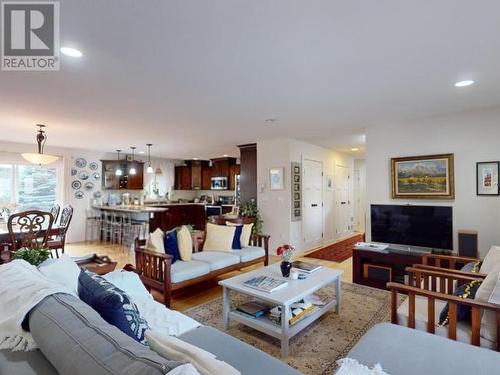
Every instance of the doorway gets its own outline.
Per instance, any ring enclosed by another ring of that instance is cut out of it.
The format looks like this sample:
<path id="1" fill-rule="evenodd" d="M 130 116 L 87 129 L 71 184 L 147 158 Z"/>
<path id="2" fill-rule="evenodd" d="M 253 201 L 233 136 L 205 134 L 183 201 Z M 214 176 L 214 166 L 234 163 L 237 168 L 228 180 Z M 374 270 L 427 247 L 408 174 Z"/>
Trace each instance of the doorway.
<path id="1" fill-rule="evenodd" d="M 303 166 L 303 178 L 302 182 L 303 194 L 303 207 L 302 230 L 305 244 L 312 245 L 321 244 L 323 237 L 323 166 L 322 162 L 306 159 L 304 159 Z"/>
<path id="2" fill-rule="evenodd" d="M 342 238 L 350 234 L 352 229 L 352 207 L 350 199 L 349 183 L 350 181 L 350 171 L 348 167 L 339 165 L 335 165 L 335 196 L 336 218 L 335 230 L 337 239 Z"/>

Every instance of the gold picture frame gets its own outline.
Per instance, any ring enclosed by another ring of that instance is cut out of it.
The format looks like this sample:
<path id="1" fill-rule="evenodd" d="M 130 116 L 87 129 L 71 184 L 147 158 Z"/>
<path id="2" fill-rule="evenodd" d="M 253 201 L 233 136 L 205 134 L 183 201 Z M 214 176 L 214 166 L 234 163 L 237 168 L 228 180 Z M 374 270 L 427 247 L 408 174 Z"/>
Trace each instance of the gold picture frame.
<path id="1" fill-rule="evenodd" d="M 438 199 L 449 200 L 455 198 L 454 174 L 454 154 L 438 154 L 436 155 L 431 155 L 391 158 L 391 165 L 392 199 Z"/>

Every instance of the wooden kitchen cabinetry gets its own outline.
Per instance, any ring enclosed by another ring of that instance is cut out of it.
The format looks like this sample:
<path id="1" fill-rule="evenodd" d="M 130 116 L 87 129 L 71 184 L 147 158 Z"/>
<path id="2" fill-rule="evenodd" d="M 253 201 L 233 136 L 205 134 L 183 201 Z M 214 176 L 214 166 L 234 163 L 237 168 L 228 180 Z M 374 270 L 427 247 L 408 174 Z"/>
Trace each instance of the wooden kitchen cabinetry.
<path id="1" fill-rule="evenodd" d="M 212 166 L 211 168 L 208 164 L 207 162 L 207 165 L 202 167 L 202 190 L 211 190 Z"/>
<path id="2" fill-rule="evenodd" d="M 236 176 L 240 174 L 240 166 L 235 164 L 229 167 L 228 187 L 229 190 L 235 190 L 236 186 Z"/>
<path id="3" fill-rule="evenodd" d="M 206 218 L 205 206 L 201 204 L 170 204 L 172 205 L 158 206 L 159 207 L 165 207 L 165 211 L 161 212 L 156 212 L 150 220 L 150 231 L 152 232 L 157 228 L 167 231 L 182 225 L 190 225 L 197 230 L 205 230 Z"/>
<path id="4" fill-rule="evenodd" d="M 142 190 L 144 181 L 143 169 L 144 163 L 137 161 L 130 162 L 125 160 L 118 161 L 116 160 L 101 160 L 102 164 L 102 188 L 108 190 Z M 132 166 L 136 169 L 136 174 L 132 176 L 129 172 Z M 122 176 L 116 176 L 116 171 L 118 167 L 122 170 Z"/>
<path id="5" fill-rule="evenodd" d="M 176 166 L 175 169 L 175 180 L 174 187 L 175 185 L 175 190 L 191 190 L 191 167 L 189 166 Z"/>

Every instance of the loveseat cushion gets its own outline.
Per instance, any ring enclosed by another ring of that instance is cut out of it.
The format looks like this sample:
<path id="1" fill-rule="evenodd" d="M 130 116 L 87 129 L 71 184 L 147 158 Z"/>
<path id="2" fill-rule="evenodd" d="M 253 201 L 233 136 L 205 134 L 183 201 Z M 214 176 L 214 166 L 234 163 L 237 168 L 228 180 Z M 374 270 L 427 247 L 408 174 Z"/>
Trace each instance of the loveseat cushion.
<path id="1" fill-rule="evenodd" d="M 40 350 L 35 350 L 26 352 L 22 351 L 0 350 L 0 374 L 11 375 L 9 374 L 36 375 L 58 375 L 57 371 L 50 363 Z"/>
<path id="2" fill-rule="evenodd" d="M 260 247 L 248 246 L 246 247 L 242 247 L 242 249 L 240 250 L 233 251 L 233 254 L 238 255 L 240 258 L 240 262 L 246 262 L 254 260 L 261 257 L 265 256 L 265 250 Z"/>
<path id="3" fill-rule="evenodd" d="M 206 236 L 203 248 L 204 251 L 224 251 L 231 252 L 232 250 L 233 241 L 236 228 L 231 226 L 221 225 L 216 225 L 211 223 L 207 223 L 206 228 Z"/>
<path id="4" fill-rule="evenodd" d="M 30 314 L 29 321 L 30 330 L 41 351 L 61 375 L 157 375 L 166 374 L 181 364 L 180 362 L 166 360 L 145 346 L 140 344 L 113 326 L 104 321 L 99 314 L 84 302 L 73 296 L 65 294 L 56 294 L 46 298 L 34 308 Z"/>
<path id="5" fill-rule="evenodd" d="M 415 328 L 420 331 L 427 331 L 427 323 L 428 311 L 427 298 L 420 296 L 415 296 Z M 469 344 L 471 339 L 471 327 L 469 322 L 457 321 L 457 341 L 463 342 Z M 397 311 L 398 325 L 407 326 L 408 322 L 408 313 L 409 299 L 407 298 L 400 306 Z M 446 302 L 436 299 L 435 302 L 435 316 L 434 321 L 438 323 L 440 311 L 446 307 Z M 435 333 L 439 336 L 448 337 L 448 326 L 440 326 L 435 328 Z M 481 337 L 480 346 L 492 349 L 497 345 L 494 342 Z"/>
<path id="6" fill-rule="evenodd" d="M 171 266 L 171 283 L 178 283 L 208 274 L 210 271 L 210 265 L 207 263 L 194 260 L 186 261 L 182 261 L 180 260 Z"/>
<path id="7" fill-rule="evenodd" d="M 483 274 L 487 274 L 497 267 L 496 266 L 500 265 L 500 246 L 491 246 L 482 263 L 479 272 Z"/>
<path id="8" fill-rule="evenodd" d="M 192 257 L 195 260 L 207 263 L 210 265 L 210 270 L 213 271 L 217 270 L 233 265 L 240 263 L 240 257 L 227 252 L 207 251 L 201 251 L 203 252 L 194 253 Z M 238 250 L 234 253 L 241 251 L 242 250 Z"/>

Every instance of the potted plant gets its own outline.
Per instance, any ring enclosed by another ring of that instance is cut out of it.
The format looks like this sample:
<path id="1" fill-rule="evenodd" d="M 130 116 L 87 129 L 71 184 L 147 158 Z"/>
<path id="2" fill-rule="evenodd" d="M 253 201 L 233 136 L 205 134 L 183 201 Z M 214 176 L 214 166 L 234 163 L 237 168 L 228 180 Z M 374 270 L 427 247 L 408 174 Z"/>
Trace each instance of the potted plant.
<path id="1" fill-rule="evenodd" d="M 39 266 L 39 265 L 50 257 L 50 250 L 47 248 L 36 249 L 30 248 L 25 248 L 14 252 L 13 257 L 15 259 L 21 259 L 35 266 Z"/>
<path id="2" fill-rule="evenodd" d="M 291 268 L 292 268 L 292 263 L 291 261 L 295 251 L 295 249 L 292 245 L 286 244 L 283 245 L 279 247 L 278 247 L 276 251 L 277 255 L 282 257 L 282 261 L 280 266 L 283 277 L 289 277 Z"/>
<path id="3" fill-rule="evenodd" d="M 253 234 L 258 235 L 262 234 L 262 226 L 263 222 L 260 216 L 259 209 L 258 211 L 257 205 L 254 199 L 244 203 L 240 206 L 239 213 L 241 217 L 254 218 L 255 220 L 253 228 Z"/>

